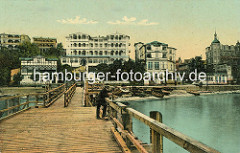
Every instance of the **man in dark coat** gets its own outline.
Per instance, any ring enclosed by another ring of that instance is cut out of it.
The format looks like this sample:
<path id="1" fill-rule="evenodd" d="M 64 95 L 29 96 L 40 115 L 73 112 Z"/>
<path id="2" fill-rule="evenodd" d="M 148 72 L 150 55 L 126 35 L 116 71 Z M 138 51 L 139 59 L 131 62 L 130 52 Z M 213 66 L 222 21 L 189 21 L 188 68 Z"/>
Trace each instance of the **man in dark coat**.
<path id="1" fill-rule="evenodd" d="M 97 95 L 96 104 L 97 104 L 96 117 L 98 120 L 100 117 L 99 115 L 100 111 L 100 107 L 103 106 L 103 113 L 102 117 L 105 117 L 106 113 L 107 102 L 105 100 L 106 97 L 108 97 L 108 93 L 106 89 L 106 87 L 104 87 L 100 92 L 98 96 Z"/>

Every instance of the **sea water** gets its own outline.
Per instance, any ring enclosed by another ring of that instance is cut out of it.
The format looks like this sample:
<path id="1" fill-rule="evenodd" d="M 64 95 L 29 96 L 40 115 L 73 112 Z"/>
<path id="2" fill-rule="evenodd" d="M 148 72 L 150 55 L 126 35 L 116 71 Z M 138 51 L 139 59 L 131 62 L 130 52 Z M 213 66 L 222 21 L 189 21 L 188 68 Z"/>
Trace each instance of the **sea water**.
<path id="1" fill-rule="evenodd" d="M 218 150 L 218 151 L 226 153 L 240 153 L 240 94 L 212 94 L 214 95 L 209 95 L 185 97 L 178 97 L 166 99 L 152 99 L 133 101 L 129 101 L 129 107 L 137 110 L 144 114 L 149 116 L 151 111 L 158 111 L 162 113 L 163 119 L 163 123 L 170 127 L 207 145 Z M 148 126 L 137 120 L 133 118 L 133 132 L 141 141 L 146 143 L 150 143 L 150 131 Z M 164 153 L 183 153 L 188 152 L 169 140 L 164 137 Z"/>

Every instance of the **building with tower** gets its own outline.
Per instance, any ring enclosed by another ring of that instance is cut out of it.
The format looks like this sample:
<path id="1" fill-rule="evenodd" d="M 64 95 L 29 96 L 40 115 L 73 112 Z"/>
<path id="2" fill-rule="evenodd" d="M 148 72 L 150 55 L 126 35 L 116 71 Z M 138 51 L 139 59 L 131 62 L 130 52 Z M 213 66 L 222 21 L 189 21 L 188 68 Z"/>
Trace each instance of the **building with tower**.
<path id="1" fill-rule="evenodd" d="M 237 68 L 239 64 L 240 58 L 240 45 L 239 41 L 234 45 L 224 45 L 220 42 L 216 32 L 215 32 L 214 36 L 214 40 L 211 42 L 210 46 L 206 48 L 206 55 L 207 65 L 209 69 L 213 72 L 209 72 L 208 76 L 208 80 L 213 83 L 217 83 L 222 84 L 230 83 L 237 80 L 235 79 L 237 79 L 235 75 L 236 74 L 238 70 Z"/>

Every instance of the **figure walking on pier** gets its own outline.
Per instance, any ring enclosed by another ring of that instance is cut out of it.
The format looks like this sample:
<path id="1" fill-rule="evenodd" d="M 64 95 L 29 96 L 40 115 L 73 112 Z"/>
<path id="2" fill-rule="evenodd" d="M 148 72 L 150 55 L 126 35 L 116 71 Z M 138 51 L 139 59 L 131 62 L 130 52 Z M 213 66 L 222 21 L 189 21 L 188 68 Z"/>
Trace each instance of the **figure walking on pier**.
<path id="1" fill-rule="evenodd" d="M 105 86 L 100 92 L 98 96 L 97 97 L 96 101 L 97 107 L 96 114 L 96 118 L 98 119 L 100 118 L 99 114 L 100 116 L 100 109 L 102 105 L 103 107 L 103 113 L 102 118 L 105 117 L 106 113 L 107 103 L 105 100 L 106 97 L 108 97 L 108 92 Z"/>

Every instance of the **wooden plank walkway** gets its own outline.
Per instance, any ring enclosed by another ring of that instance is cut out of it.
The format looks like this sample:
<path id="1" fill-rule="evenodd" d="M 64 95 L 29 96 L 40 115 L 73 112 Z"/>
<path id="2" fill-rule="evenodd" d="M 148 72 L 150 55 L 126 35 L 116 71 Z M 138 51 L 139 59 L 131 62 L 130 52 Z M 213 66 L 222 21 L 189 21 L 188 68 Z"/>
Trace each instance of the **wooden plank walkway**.
<path id="1" fill-rule="evenodd" d="M 58 100 L 54 104 L 48 108 L 35 108 L 28 110 L 13 117 L 0 122 L 0 152 L 109 152 L 122 152 L 115 141 L 110 131 L 110 127 L 113 126 L 111 121 L 97 120 L 95 116 L 95 107 L 82 107 L 82 88 L 77 88 L 76 92 L 71 102 L 67 108 L 63 108 L 63 96 Z"/>

